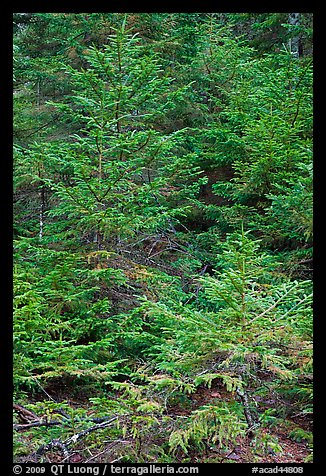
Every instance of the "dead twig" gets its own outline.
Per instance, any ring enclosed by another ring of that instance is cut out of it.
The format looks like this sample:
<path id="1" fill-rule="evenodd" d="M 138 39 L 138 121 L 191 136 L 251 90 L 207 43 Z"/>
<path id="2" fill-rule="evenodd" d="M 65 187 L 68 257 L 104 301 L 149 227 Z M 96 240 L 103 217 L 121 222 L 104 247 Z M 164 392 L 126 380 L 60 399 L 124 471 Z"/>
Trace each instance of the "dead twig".
<path id="1" fill-rule="evenodd" d="M 113 441 L 102 451 L 98 453 L 84 461 L 84 463 L 88 463 L 98 457 L 112 450 L 112 448 L 120 443 L 125 444 L 130 444 L 130 441 L 126 440 L 118 440 L 120 439 Z"/>

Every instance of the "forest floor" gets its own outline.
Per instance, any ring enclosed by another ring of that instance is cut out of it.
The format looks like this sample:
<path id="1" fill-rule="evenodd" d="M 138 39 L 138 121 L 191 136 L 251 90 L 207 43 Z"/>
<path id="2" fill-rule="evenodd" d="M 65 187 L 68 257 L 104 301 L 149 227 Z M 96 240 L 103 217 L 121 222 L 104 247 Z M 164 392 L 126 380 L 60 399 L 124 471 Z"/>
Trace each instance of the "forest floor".
<path id="1" fill-rule="evenodd" d="M 282 449 L 282 453 L 275 453 L 271 449 L 268 455 L 265 454 L 260 457 L 256 451 L 254 455 L 251 438 L 247 437 L 245 438 L 237 437 L 237 443 L 222 458 L 221 462 L 231 460 L 238 463 L 251 463 L 255 462 L 260 463 L 302 463 L 309 454 L 309 448 L 307 443 L 303 442 L 299 443 L 288 437 L 289 429 L 281 426 L 278 426 L 272 429 L 260 429 L 258 430 L 264 432 L 277 439 Z M 215 389 L 199 388 L 196 393 L 192 395 L 192 399 L 193 405 L 190 411 L 180 410 L 186 416 L 199 407 L 216 402 L 216 399 L 221 399 L 228 400 L 230 396 L 229 392 L 222 388 Z M 311 430 L 309 423 L 304 420 L 294 422 L 288 419 L 289 424 Z M 207 451 L 205 455 L 205 461 L 216 460 L 217 453 Z M 174 407 L 171 413 L 177 415 L 178 409 Z M 198 454 L 195 462 L 203 462 L 198 459 Z M 219 459 L 221 458 L 219 453 Z"/>
<path id="2" fill-rule="evenodd" d="M 310 454 L 309 444 L 305 441 L 297 441 L 289 437 L 290 429 L 300 428 L 305 431 L 312 431 L 311 423 L 300 416 L 291 419 L 287 418 L 284 425 L 276 425 L 272 427 L 256 429 L 261 435 L 271 437 L 278 441 L 281 451 L 275 451 L 267 446 L 263 451 L 253 445 L 253 438 L 248 436 L 236 438 L 235 444 L 222 451 L 217 447 L 207 445 L 204 451 L 190 450 L 186 462 L 199 463 L 303 463 Z M 44 453 L 43 461 L 51 463 L 115 463 L 121 460 L 121 449 L 125 450 L 126 446 L 131 448 L 135 447 L 135 440 L 127 434 L 127 438 L 105 441 L 98 436 L 98 448 L 93 444 L 91 448 L 81 439 L 71 452 L 65 457 L 56 449 L 52 448 Z M 217 400 L 230 401 L 230 393 L 223 387 L 211 388 L 199 387 L 196 392 L 190 395 L 186 405 L 177 403 L 167 407 L 165 415 L 174 420 L 183 416 L 187 417 L 194 411 L 205 405 L 216 404 Z M 93 410 L 89 411 L 89 396 L 74 395 L 73 399 L 61 388 L 51 388 L 51 398 L 58 403 L 62 402 L 74 409 L 84 409 L 92 417 L 96 416 Z M 161 438 L 157 435 L 148 434 L 148 441 L 144 441 L 143 455 L 152 444 L 158 446 Z M 15 457 L 15 463 L 38 462 L 32 449 L 29 455 Z M 20 440 L 27 448 L 31 446 L 31 436 L 23 430 L 19 432 Z M 168 460 L 165 463 L 174 463 L 185 462 L 184 459 L 176 457 L 174 461 Z M 271 407 L 271 402 L 259 402 L 264 406 Z M 155 463 L 152 456 L 147 463 Z M 167 443 L 162 438 L 162 445 Z M 142 457 L 141 462 L 145 462 Z"/>

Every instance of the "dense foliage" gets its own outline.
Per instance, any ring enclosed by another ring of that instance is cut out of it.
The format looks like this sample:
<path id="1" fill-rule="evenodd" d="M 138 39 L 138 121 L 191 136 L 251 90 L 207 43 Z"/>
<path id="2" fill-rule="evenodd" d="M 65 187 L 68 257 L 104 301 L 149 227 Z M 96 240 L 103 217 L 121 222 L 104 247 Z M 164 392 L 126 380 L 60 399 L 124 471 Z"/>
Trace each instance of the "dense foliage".
<path id="1" fill-rule="evenodd" d="M 14 17 L 14 319 L 15 452 L 17 461 L 225 462 L 236 461 L 311 461 L 312 389 L 312 14 L 96 13 L 16 13 Z M 288 449 L 289 442 L 302 444 L 298 457 Z"/>

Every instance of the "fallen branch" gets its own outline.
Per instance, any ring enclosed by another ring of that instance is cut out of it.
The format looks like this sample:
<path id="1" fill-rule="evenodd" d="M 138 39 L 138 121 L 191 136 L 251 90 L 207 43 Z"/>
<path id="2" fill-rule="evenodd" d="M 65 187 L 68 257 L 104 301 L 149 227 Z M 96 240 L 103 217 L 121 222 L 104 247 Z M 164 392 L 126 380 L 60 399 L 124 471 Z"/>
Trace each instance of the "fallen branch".
<path id="1" fill-rule="evenodd" d="M 32 456 L 35 456 L 38 461 L 42 455 L 53 448 L 59 448 L 62 452 L 65 459 L 69 459 L 71 455 L 68 448 L 71 444 L 75 443 L 84 436 L 94 431 L 105 428 L 118 419 L 118 415 L 110 418 L 106 421 L 104 421 L 94 426 L 84 430 L 70 437 L 63 442 L 57 439 L 52 440 L 47 444 L 41 446 Z"/>
<path id="2" fill-rule="evenodd" d="M 117 416 L 112 417 L 112 418 L 97 425 L 84 430 L 68 438 L 64 443 L 64 444 L 68 446 L 73 443 L 77 442 L 79 439 L 88 434 L 99 429 L 105 428 L 118 419 L 118 416 Z"/>
<path id="3" fill-rule="evenodd" d="M 38 421 L 39 419 L 39 417 L 34 413 L 22 406 L 17 404 L 13 404 L 13 409 L 17 411 L 20 417 L 24 419 L 26 421 Z"/>
<path id="4" fill-rule="evenodd" d="M 14 430 L 19 431 L 35 427 L 46 426 L 46 427 L 60 425 L 64 423 L 65 422 L 61 421 L 54 420 L 52 421 L 37 421 L 26 424 L 14 424 L 13 427 Z"/>
<path id="5" fill-rule="evenodd" d="M 59 448 L 62 452 L 65 458 L 67 459 L 71 456 L 70 455 L 69 451 L 66 445 L 59 440 L 55 439 L 49 443 L 40 447 L 33 456 L 35 455 L 38 461 L 42 455 L 47 451 L 51 450 L 53 448 Z"/>
<path id="6" fill-rule="evenodd" d="M 34 427 L 38 427 L 43 426 L 47 427 L 52 426 L 62 425 L 71 422 L 72 420 L 68 419 L 64 420 L 54 420 L 50 421 L 46 420 L 40 420 L 37 416 L 38 420 L 27 424 L 15 424 L 13 425 L 13 429 L 17 431 L 28 429 Z M 107 421 L 112 417 L 105 417 L 87 418 L 88 417 L 79 419 L 79 421 L 87 421 L 97 423 L 102 423 Z M 77 421 L 75 420 L 74 420 L 75 423 Z"/>

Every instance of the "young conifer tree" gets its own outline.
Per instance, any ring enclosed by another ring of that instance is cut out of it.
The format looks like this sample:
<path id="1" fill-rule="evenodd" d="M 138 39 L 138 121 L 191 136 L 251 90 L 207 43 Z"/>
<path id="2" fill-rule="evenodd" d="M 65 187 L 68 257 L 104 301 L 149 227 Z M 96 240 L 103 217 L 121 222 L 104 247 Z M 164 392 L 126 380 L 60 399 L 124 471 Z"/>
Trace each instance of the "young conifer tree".
<path id="1" fill-rule="evenodd" d="M 70 77 L 74 93 L 63 103 L 53 103 L 63 114 L 68 122 L 76 124 L 77 133 L 70 135 L 64 143 L 60 140 L 36 146 L 43 149 L 48 169 L 52 170 L 53 178 L 44 179 L 44 183 L 54 192 L 52 209 L 48 215 L 63 218 L 60 231 L 57 227 L 61 220 L 56 219 L 56 232 L 63 232 L 62 238 L 70 234 L 85 243 L 93 241 L 98 249 L 102 249 L 104 241 L 114 243 L 139 233 L 169 227 L 174 216 L 180 215 L 187 204 L 184 200 L 181 205 L 171 207 L 173 195 L 184 194 L 180 187 L 186 177 L 194 175 L 194 170 L 189 164 L 188 157 L 180 151 L 183 130 L 167 135 L 160 131 L 160 119 L 186 92 L 187 86 L 180 89 L 173 88 L 173 80 L 161 71 L 158 58 L 141 44 L 137 34 L 132 35 L 123 25 L 108 37 L 108 43 L 101 49 L 90 46 L 85 55 L 85 67 L 80 70 L 64 66 L 64 72 Z M 176 184 L 175 177 L 180 179 Z"/>

